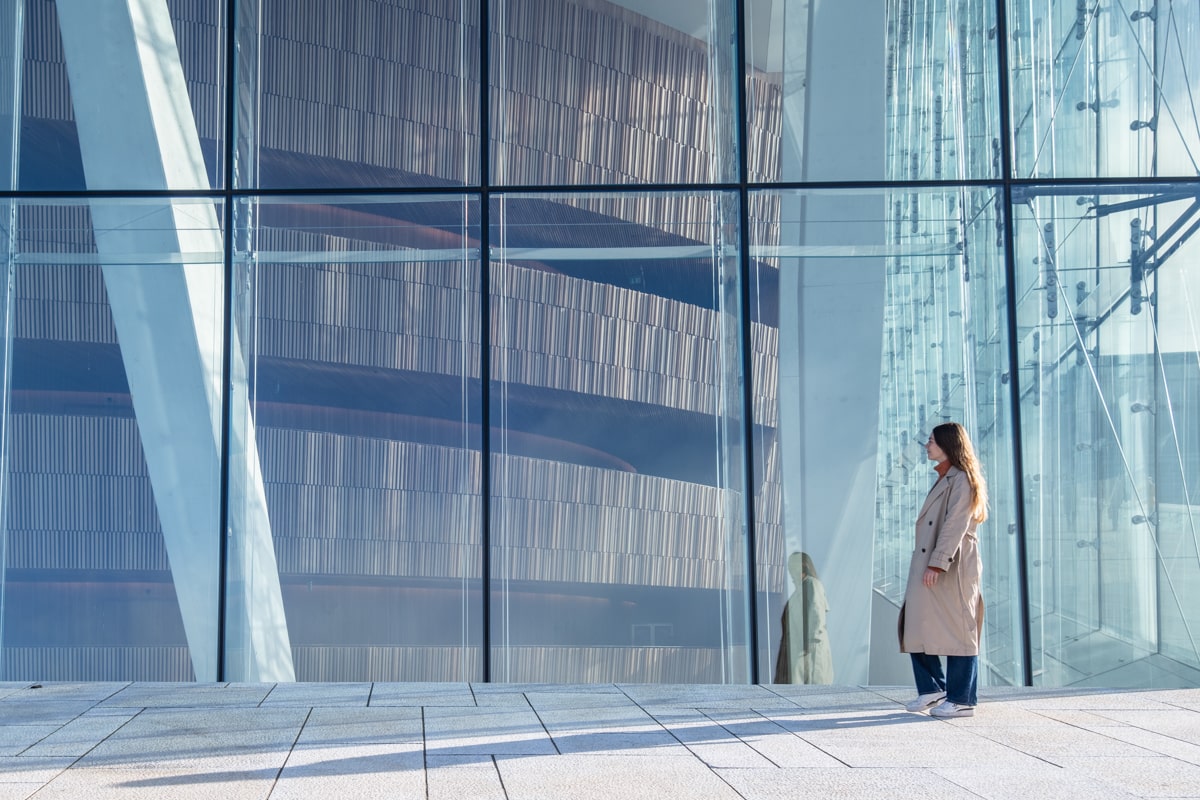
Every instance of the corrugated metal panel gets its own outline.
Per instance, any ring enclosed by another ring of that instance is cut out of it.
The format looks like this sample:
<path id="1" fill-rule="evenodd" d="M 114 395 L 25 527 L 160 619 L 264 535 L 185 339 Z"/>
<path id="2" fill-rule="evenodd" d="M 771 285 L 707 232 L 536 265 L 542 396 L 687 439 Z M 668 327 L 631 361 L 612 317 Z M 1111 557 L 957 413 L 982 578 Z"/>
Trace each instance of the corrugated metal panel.
<path id="1" fill-rule="evenodd" d="M 89 681 L 195 681 L 187 647 L 144 647 L 136 646 L 104 647 L 22 647 L 7 645 L 0 651 L 6 680 L 72 681 L 86 675 Z"/>

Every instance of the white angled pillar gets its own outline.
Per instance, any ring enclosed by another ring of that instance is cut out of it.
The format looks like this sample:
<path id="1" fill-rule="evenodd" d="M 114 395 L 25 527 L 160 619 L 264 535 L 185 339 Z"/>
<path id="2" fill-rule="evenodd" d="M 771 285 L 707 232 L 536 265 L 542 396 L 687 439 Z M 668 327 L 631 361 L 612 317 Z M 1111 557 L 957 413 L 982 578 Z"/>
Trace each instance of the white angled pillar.
<path id="1" fill-rule="evenodd" d="M 197 681 L 212 681 L 217 677 L 218 609 L 220 570 L 219 515 L 224 342 L 223 237 L 214 203 L 163 199 L 147 200 L 94 200 L 91 205 L 96 242 Z M 210 188 L 166 0 L 58 0 L 57 6 L 85 175 L 90 189 L 196 191 Z M 229 606 L 252 612 L 254 623 L 237 643 L 237 662 L 229 667 L 237 679 L 253 681 L 295 680 L 263 484 L 252 436 L 247 441 L 234 442 L 231 450 L 246 453 L 249 471 L 231 503 L 229 536 L 239 563 L 229 565 L 241 579 L 231 582 Z M 234 408 L 231 413 L 248 418 L 249 408 Z M 237 393 L 234 401 L 246 407 L 245 393 Z M 234 363 L 234 374 L 244 374 L 244 364 Z"/>

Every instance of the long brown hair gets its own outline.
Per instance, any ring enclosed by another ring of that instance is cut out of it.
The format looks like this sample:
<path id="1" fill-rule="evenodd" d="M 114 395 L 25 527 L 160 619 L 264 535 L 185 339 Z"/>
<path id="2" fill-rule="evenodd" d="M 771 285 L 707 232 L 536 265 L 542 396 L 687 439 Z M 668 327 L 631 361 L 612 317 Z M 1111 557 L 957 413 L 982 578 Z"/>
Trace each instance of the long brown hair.
<path id="1" fill-rule="evenodd" d="M 959 423 L 949 422 L 935 426 L 931 432 L 935 442 L 946 455 L 951 464 L 965 473 L 972 490 L 973 498 L 971 512 L 975 521 L 980 523 L 986 520 L 988 513 L 988 498 L 986 481 L 983 475 L 982 469 L 971 442 L 964 428 Z"/>

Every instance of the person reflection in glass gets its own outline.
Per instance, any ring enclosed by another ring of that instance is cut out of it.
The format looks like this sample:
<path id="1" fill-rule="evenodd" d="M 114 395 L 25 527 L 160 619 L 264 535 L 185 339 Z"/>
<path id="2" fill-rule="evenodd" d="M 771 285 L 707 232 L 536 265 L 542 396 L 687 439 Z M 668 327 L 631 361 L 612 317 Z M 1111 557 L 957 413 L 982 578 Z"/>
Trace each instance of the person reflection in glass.
<path id="1" fill-rule="evenodd" d="M 925 499 L 916 522 L 916 535 L 904 600 L 898 623 L 901 652 L 910 653 L 918 697 L 905 705 L 908 712 L 926 711 L 937 717 L 972 717 L 977 700 L 978 656 L 984 613 L 981 585 L 982 566 L 976 529 L 987 517 L 987 489 L 982 470 L 966 432 L 958 423 L 945 423 L 935 427 L 925 446 L 928 458 L 935 462 L 938 478 Z M 947 656 L 945 676 L 939 656 Z"/>
<path id="2" fill-rule="evenodd" d="M 833 680 L 833 665 L 826 623 L 828 608 L 825 591 L 811 558 L 807 553 L 799 552 L 789 556 L 788 567 L 796 587 L 787 602 L 782 617 L 782 628 L 780 648 L 776 666 L 775 683 L 831 684 Z"/>

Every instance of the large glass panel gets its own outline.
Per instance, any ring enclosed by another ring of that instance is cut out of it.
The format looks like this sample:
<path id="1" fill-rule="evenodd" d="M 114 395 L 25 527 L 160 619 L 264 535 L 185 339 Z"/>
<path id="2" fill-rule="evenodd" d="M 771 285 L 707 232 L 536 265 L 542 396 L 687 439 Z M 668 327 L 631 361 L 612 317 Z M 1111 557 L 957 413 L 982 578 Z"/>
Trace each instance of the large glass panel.
<path id="1" fill-rule="evenodd" d="M 1200 325 L 1197 320 L 1198 280 L 1200 193 L 1195 187 L 1148 185 L 1141 187 L 1033 187 L 1018 194 L 1015 216 L 1021 398 L 1035 682 L 1045 685 L 1200 686 L 1200 555 L 1198 551 L 1200 439 L 1195 421 L 1200 413 Z"/>
<path id="2" fill-rule="evenodd" d="M 237 207 L 235 326 L 232 361 L 227 676 L 237 680 L 478 680 L 482 678 L 480 503 L 479 262 L 476 203 L 461 197 L 417 198 L 292 197 L 241 201 Z"/>
<path id="3" fill-rule="evenodd" d="M 22 190 L 205 190 L 222 186 L 225 112 L 224 72 L 224 2 L 193 2 L 186 0 L 135 3 L 122 0 L 7 0 L 0 14 L 1 53 L 13 45 L 21 60 L 15 72 L 0 72 L 0 79 L 19 81 L 14 107 L 21 122 L 11 152 L 19 166 L 19 183 Z M 12 22 L 15 14 L 15 31 L 5 30 Z"/>
<path id="4" fill-rule="evenodd" d="M 910 662 L 898 652 L 896 621 L 905 588 L 918 509 L 936 477 L 921 448 L 933 426 L 952 419 L 966 426 L 982 459 L 990 487 L 991 515 L 980 532 L 987 613 L 980 670 L 984 683 L 1020 683 L 1022 674 L 1007 364 L 1003 251 L 998 240 L 996 190 L 988 188 L 909 191 L 756 192 L 751 207 L 751 273 L 755 472 L 761 681 L 783 683 L 910 684 Z"/>
<path id="5" fill-rule="evenodd" d="M 21 76 L 23 71 L 24 21 L 23 3 L 12 2 L 0 9 L 0 190 L 17 191 L 19 167 L 16 157 L 22 120 L 20 111 L 21 93 Z"/>
<path id="6" fill-rule="evenodd" d="M 3 388 L 0 427 L 3 534 L 0 538 L 0 678 L 7 680 L 215 680 L 217 676 L 221 401 L 224 287 L 220 205 L 210 200 L 130 200 L 10 202 L 0 233 L 6 263 L 3 304 Z"/>
<path id="7" fill-rule="evenodd" d="M 1200 85 L 1195 81 L 1200 72 L 1200 4 L 1165 2 L 1102 4 L 1011 0 L 1008 9 L 1011 105 L 1015 176 L 1026 178 L 1195 176 L 1200 170 Z"/>
<path id="8" fill-rule="evenodd" d="M 492 520 L 492 679 L 504 681 L 601 682 L 748 682 L 749 661 L 739 334 L 740 330 L 736 194 L 695 193 L 546 196 L 516 195 L 495 200 L 492 210 L 491 327 Z"/>
<path id="9" fill-rule="evenodd" d="M 416 2 L 365 0 L 242 0 L 238 4 L 237 48 L 237 147 L 235 185 L 244 188 L 301 188 L 453 186 L 479 183 L 479 0 L 423 0 Z"/>
<path id="10" fill-rule="evenodd" d="M 733 0 L 513 0 L 490 0 L 491 40 L 491 154 L 493 183 L 512 185 L 688 183 L 733 181 L 737 178 L 735 16 Z"/>
<path id="11" fill-rule="evenodd" d="M 966 0 L 863 0 L 819 3 L 808 0 L 750 0 L 745 3 L 747 47 L 747 138 L 751 181 L 933 180 L 998 178 L 999 90 L 996 78 L 995 3 Z"/>

